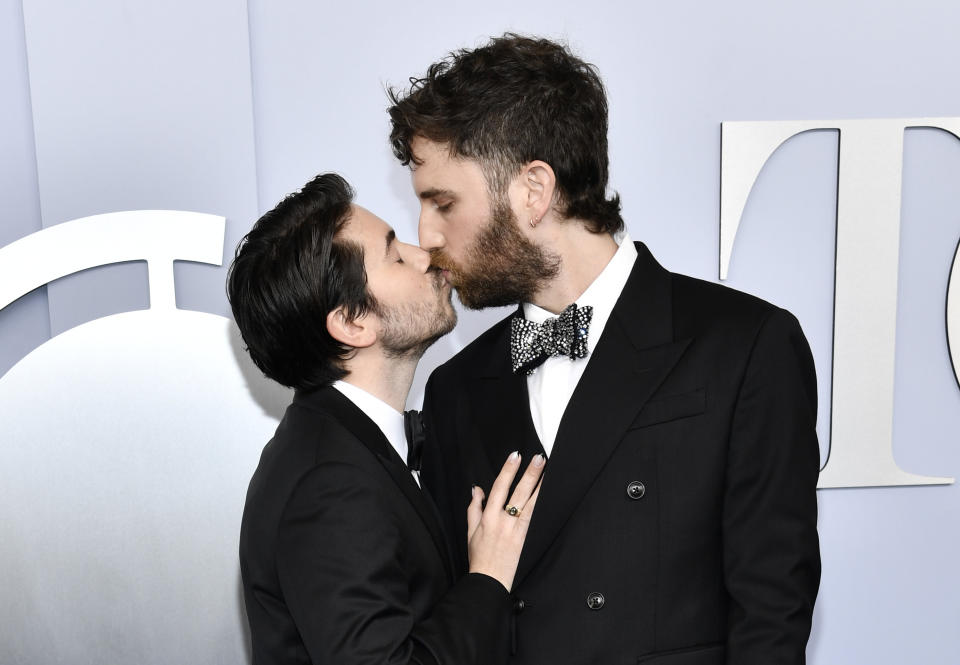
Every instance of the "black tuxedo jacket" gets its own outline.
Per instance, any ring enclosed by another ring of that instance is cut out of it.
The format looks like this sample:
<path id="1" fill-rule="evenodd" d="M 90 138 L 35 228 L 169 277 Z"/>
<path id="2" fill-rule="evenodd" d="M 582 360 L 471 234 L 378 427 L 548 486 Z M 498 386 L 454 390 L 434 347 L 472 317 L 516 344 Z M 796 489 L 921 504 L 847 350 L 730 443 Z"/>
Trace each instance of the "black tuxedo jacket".
<path id="1" fill-rule="evenodd" d="M 515 580 L 515 641 L 511 663 L 714 665 L 802 664 L 820 575 L 815 492 L 820 458 L 816 437 L 816 383 L 811 353 L 796 319 L 786 311 L 734 290 L 665 271 L 639 242 L 639 257 L 561 420 Z M 437 495 L 450 534 L 462 533 L 471 483 L 488 488 L 509 452 L 518 448 L 526 459 L 543 450 L 531 421 L 525 375 L 510 371 L 508 318 L 490 329 L 431 375 L 424 403 L 428 440 L 424 455 L 423 485 Z M 459 567 L 466 561 L 462 545 L 454 540 Z"/>
<path id="2" fill-rule="evenodd" d="M 339 665 L 401 663 L 440 665 L 487 664 L 505 661 L 508 646 L 511 597 L 498 581 L 480 574 L 468 574 L 455 581 L 454 570 L 435 509 L 378 427 L 360 409 L 333 387 L 306 394 L 297 393 L 263 455 L 249 486 L 241 527 L 240 558 L 245 602 L 252 635 L 253 660 L 256 665 L 304 663 Z"/>

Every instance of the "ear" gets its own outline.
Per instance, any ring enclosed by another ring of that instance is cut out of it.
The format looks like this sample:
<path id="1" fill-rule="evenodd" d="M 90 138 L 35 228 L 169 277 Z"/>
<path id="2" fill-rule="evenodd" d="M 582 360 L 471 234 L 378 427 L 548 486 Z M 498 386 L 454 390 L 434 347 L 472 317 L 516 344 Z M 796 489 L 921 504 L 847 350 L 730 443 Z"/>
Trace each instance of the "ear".
<path id="1" fill-rule="evenodd" d="M 340 343 L 353 348 L 366 348 L 373 345 L 377 338 L 375 319 L 376 317 L 369 312 L 353 319 L 349 318 L 343 307 L 338 307 L 327 314 L 326 320 L 326 327 L 329 334 Z"/>
<path id="2" fill-rule="evenodd" d="M 553 203 L 556 189 L 556 177 L 551 165 L 541 160 L 534 160 L 523 167 L 518 178 L 521 196 L 521 215 L 525 215 L 526 219 L 521 216 L 521 221 L 526 221 L 532 226 L 536 226 L 550 210 Z"/>

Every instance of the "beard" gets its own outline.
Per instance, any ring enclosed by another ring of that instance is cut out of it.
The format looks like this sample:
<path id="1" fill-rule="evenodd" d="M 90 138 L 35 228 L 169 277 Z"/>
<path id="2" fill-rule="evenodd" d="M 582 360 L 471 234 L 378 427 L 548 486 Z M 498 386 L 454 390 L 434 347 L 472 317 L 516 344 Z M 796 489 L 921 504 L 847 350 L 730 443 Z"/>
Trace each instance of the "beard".
<path id="1" fill-rule="evenodd" d="M 450 293 L 444 294 L 444 281 L 439 271 L 433 271 L 433 286 L 436 296 L 435 300 L 424 302 L 408 302 L 388 305 L 375 300 L 373 309 L 381 321 L 381 344 L 385 355 L 390 358 L 412 358 L 419 359 L 433 343 L 454 329 L 457 321 L 457 315 L 450 301 Z"/>
<path id="2" fill-rule="evenodd" d="M 451 282 L 456 289 L 461 302 L 466 308 L 477 310 L 489 307 L 506 306 L 532 300 L 533 296 L 559 273 L 561 262 L 560 257 L 550 253 L 531 242 L 519 231 L 517 218 L 507 201 L 502 198 L 493 204 L 489 221 L 483 226 L 467 250 L 464 265 L 456 265 L 442 249 L 431 250 L 431 266 L 449 271 Z"/>

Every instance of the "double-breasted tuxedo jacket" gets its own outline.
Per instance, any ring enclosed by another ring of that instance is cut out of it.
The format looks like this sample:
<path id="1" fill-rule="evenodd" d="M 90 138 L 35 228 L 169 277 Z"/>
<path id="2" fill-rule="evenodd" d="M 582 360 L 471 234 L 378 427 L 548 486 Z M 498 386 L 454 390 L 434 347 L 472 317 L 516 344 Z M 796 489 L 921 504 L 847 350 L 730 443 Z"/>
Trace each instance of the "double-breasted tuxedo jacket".
<path id="1" fill-rule="evenodd" d="M 240 557 L 244 596 L 251 632 L 255 665 L 306 663 L 325 664 L 413 663 L 435 665 L 490 664 L 507 659 L 511 598 L 499 581 L 474 573 L 457 578 L 435 509 L 375 423 L 335 388 L 325 388 L 306 394 L 298 392 L 263 454 L 249 487 L 241 526 Z"/>
<path id="2" fill-rule="evenodd" d="M 811 353 L 794 316 L 742 292 L 665 271 L 640 242 L 637 260 L 561 420 L 516 576 L 512 663 L 711 665 L 802 663 L 820 576 L 815 490 L 820 460 L 816 436 L 816 383 Z M 449 534 L 462 534 L 471 483 L 488 489 L 510 450 L 519 449 L 526 461 L 542 449 L 531 420 L 525 375 L 511 372 L 508 316 L 431 374 L 425 398 L 424 486 L 436 495 Z M 459 568 L 467 564 L 463 544 L 452 540 Z"/>

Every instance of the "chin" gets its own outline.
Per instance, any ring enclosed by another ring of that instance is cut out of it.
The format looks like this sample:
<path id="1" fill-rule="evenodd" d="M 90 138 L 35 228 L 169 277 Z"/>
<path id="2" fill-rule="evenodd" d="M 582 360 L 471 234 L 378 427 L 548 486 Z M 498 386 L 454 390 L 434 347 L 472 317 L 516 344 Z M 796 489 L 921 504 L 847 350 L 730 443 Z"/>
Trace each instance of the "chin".
<path id="1" fill-rule="evenodd" d="M 457 294 L 460 302 L 464 308 L 475 311 L 496 307 L 506 307 L 515 305 L 528 299 L 522 297 L 518 298 L 511 297 L 510 294 L 496 295 L 486 294 L 482 297 L 476 297 L 468 294 L 465 298 L 463 293 L 458 290 Z"/>

